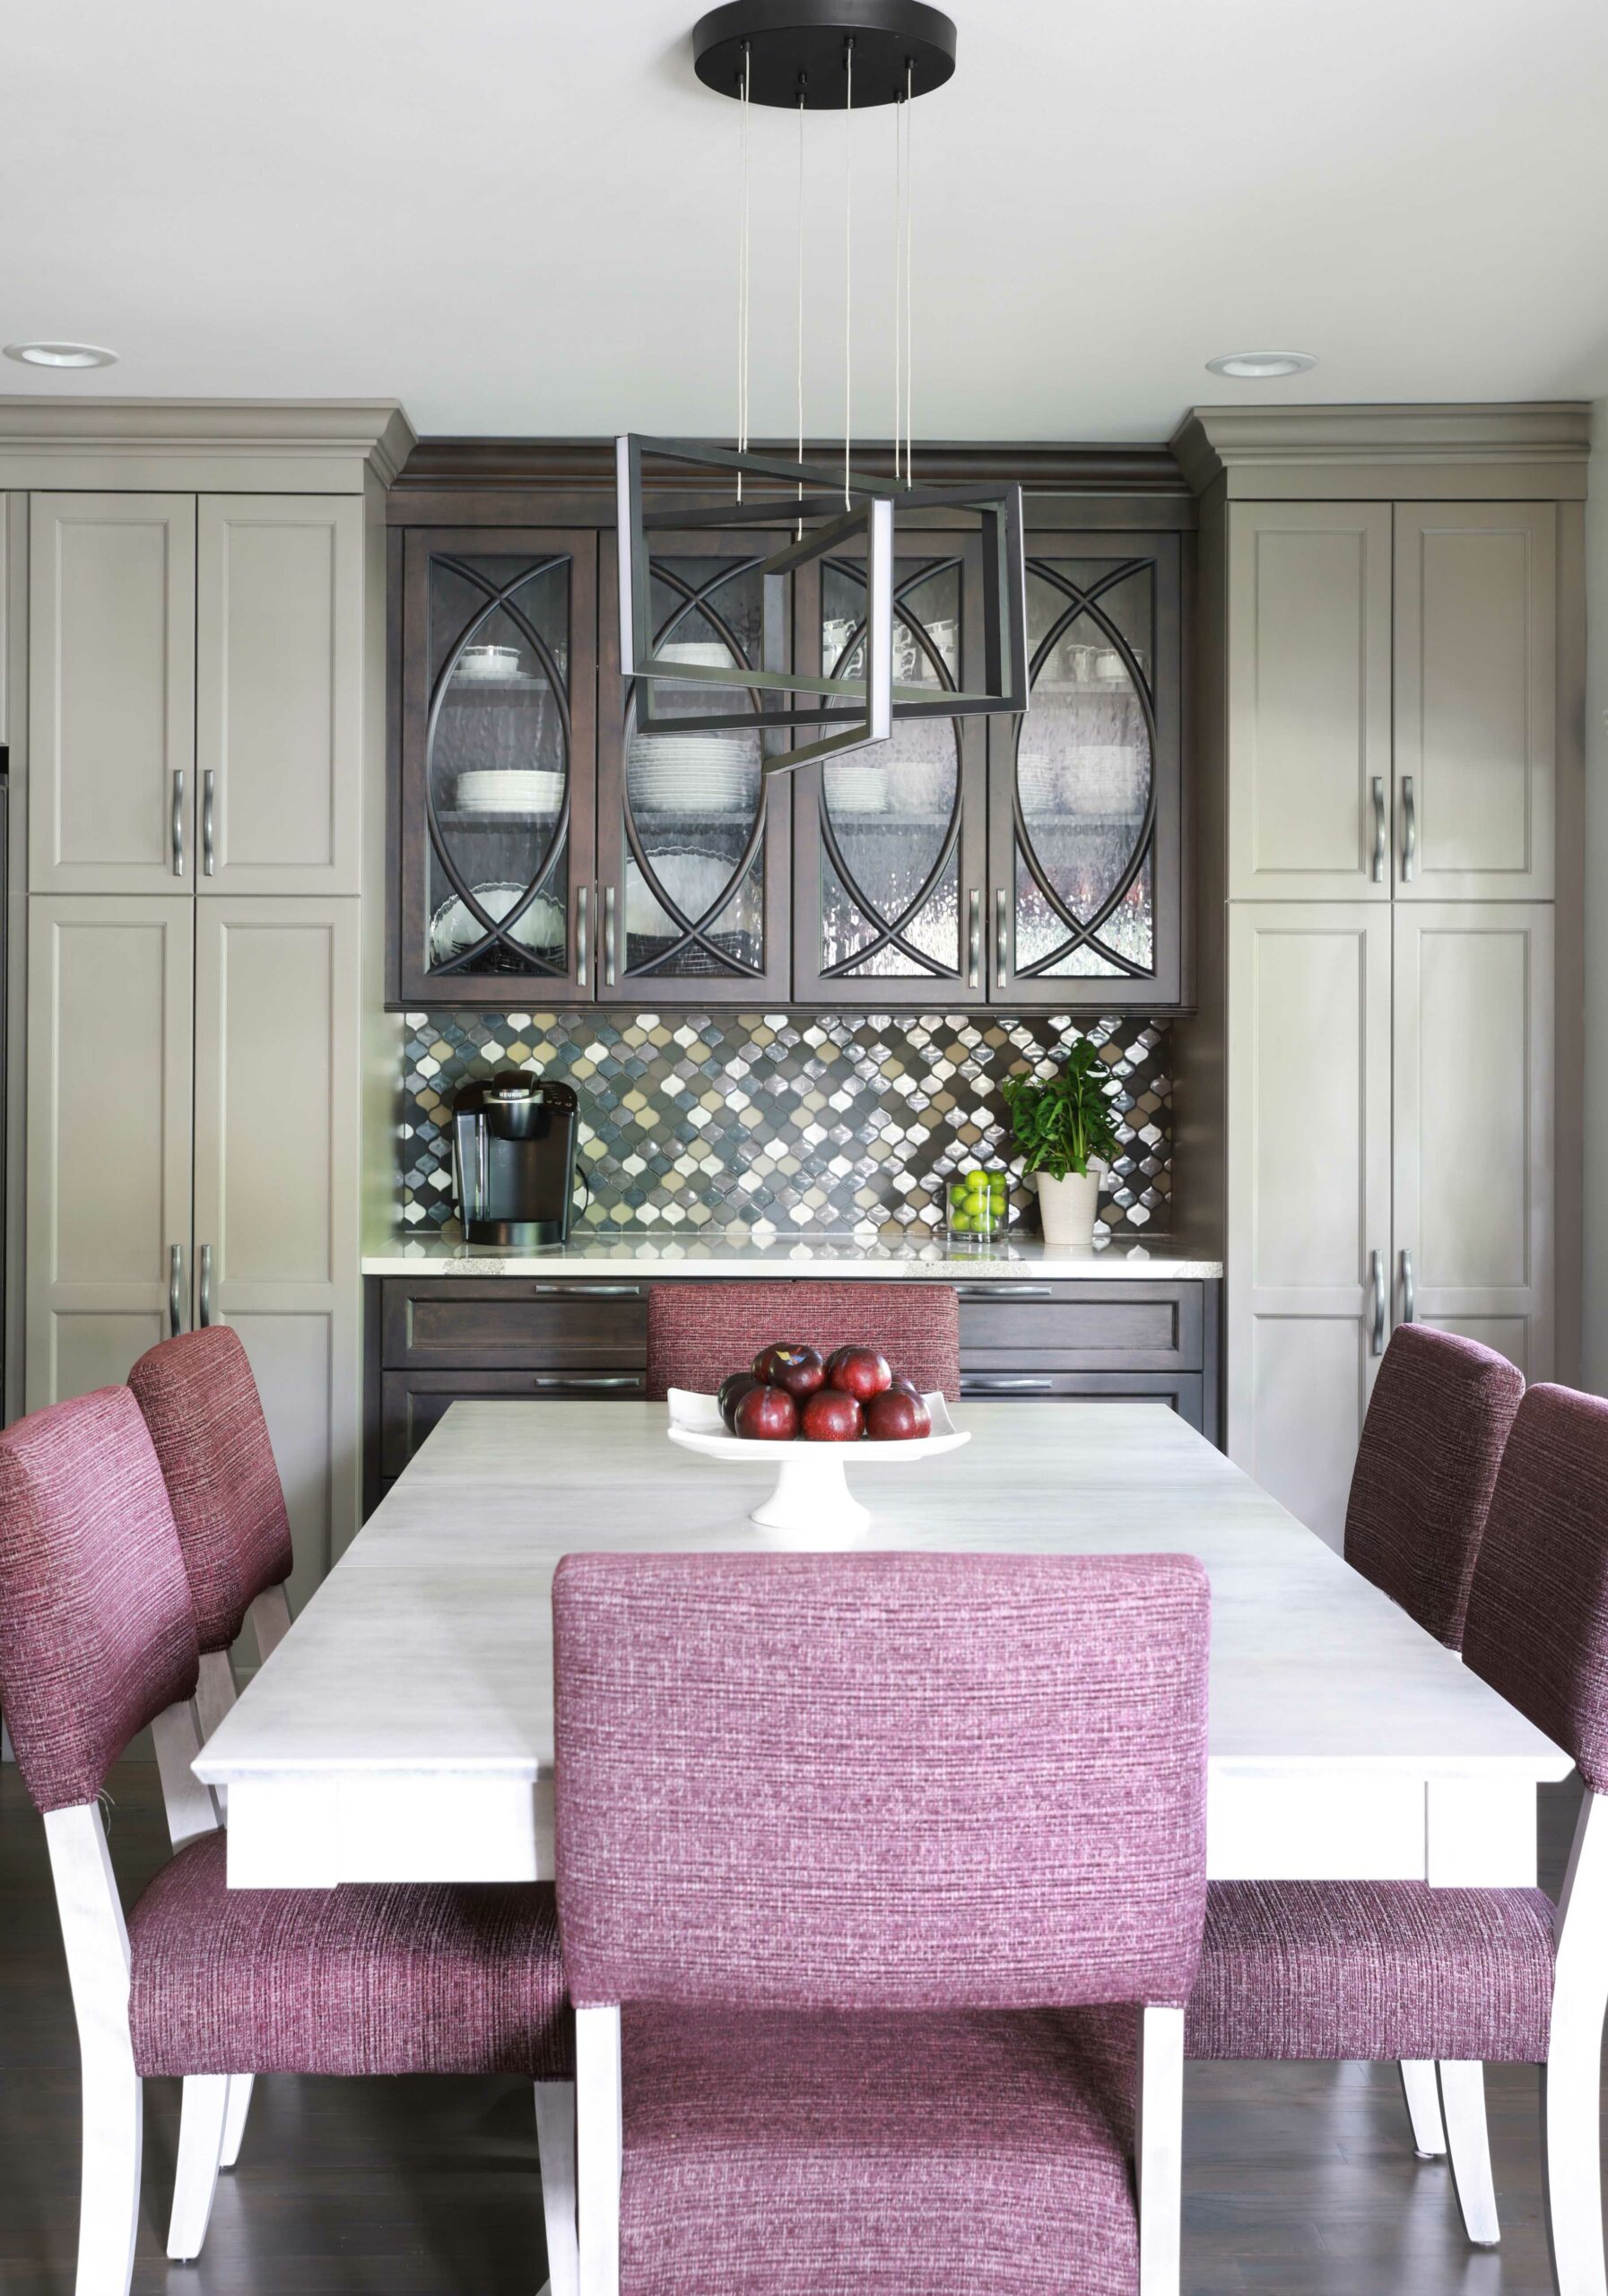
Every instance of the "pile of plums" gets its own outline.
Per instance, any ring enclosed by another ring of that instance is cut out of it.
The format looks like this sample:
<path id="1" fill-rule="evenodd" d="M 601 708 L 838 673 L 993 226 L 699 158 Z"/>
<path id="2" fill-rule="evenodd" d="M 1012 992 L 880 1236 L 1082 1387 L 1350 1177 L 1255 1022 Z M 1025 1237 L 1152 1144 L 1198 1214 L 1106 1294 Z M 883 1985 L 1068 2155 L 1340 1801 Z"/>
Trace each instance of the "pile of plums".
<path id="1" fill-rule="evenodd" d="M 845 1345 L 825 1358 L 813 1347 L 799 1343 L 777 1343 L 761 1349 L 750 1370 L 733 1373 L 722 1381 L 717 1397 L 724 1424 L 737 1437 L 751 1440 L 830 1442 L 908 1440 L 926 1437 L 932 1432 L 930 1413 L 917 1388 L 909 1380 L 893 1376 L 886 1359 L 868 1345 Z"/>

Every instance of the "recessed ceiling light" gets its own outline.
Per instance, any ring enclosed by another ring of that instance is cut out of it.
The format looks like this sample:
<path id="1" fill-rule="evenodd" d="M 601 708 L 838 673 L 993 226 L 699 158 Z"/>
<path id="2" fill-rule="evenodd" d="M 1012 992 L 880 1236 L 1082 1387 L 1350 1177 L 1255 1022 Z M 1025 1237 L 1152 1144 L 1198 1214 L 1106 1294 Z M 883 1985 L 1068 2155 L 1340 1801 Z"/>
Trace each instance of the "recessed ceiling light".
<path id="1" fill-rule="evenodd" d="M 1279 378 L 1310 370 L 1318 363 L 1314 356 L 1298 352 L 1243 352 L 1209 360 L 1206 363 L 1208 370 L 1231 378 L 1261 380 Z"/>
<path id="2" fill-rule="evenodd" d="M 102 347 L 79 344 L 57 342 L 41 342 L 4 345 L 4 355 L 20 362 L 49 369 L 75 370 L 106 367 L 117 362 L 117 353 Z"/>

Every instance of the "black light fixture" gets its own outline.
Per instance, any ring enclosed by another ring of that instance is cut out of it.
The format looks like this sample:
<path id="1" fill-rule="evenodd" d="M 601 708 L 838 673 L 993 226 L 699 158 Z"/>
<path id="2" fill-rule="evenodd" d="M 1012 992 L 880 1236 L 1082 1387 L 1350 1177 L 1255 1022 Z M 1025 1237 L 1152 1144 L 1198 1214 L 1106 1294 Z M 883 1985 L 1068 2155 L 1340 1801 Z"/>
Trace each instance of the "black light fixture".
<path id="1" fill-rule="evenodd" d="M 616 441 L 621 672 L 635 686 L 638 734 L 734 731 L 732 713 L 662 716 L 654 709 L 654 681 L 745 690 L 756 695 L 768 774 L 884 743 L 901 718 L 1021 713 L 1028 706 L 1024 543 L 1020 485 L 916 487 L 910 451 L 908 105 L 945 83 L 955 71 L 955 24 L 925 0 L 732 0 L 701 18 L 692 35 L 699 79 L 743 107 L 743 195 L 739 235 L 738 425 L 735 448 L 630 434 Z M 845 168 L 845 456 L 840 471 L 803 459 L 803 247 L 801 188 L 797 459 L 750 452 L 747 430 L 747 107 L 753 102 L 798 112 L 802 144 L 806 112 L 897 106 L 895 335 L 903 354 L 902 379 L 896 361 L 893 480 L 854 470 L 849 434 L 852 392 L 847 269 L 853 248 L 851 161 Z M 764 659 L 758 670 L 665 661 L 654 648 L 648 539 L 655 529 L 776 525 L 780 512 L 794 536 L 762 562 Z M 902 511 L 974 513 L 981 526 L 984 606 L 978 639 L 982 677 L 958 692 L 894 681 L 894 526 Z M 842 678 L 785 669 L 784 584 L 795 569 L 850 541 L 864 541 L 866 557 L 865 675 Z M 712 509 L 649 509 L 644 494 L 645 457 L 707 470 L 737 496 Z M 815 741 L 778 748 L 770 736 L 809 725 L 823 728 Z M 860 703 L 852 718 L 837 704 Z"/>

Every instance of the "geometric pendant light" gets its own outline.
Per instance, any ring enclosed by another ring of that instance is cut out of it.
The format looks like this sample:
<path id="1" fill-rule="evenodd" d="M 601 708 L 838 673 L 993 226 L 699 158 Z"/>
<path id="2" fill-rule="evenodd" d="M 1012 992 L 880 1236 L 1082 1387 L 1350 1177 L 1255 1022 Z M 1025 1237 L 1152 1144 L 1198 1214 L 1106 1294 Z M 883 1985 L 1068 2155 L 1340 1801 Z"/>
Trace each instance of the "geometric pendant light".
<path id="1" fill-rule="evenodd" d="M 617 439 L 621 669 L 635 689 L 637 735 L 760 728 L 767 775 L 882 744 L 899 719 L 1023 712 L 1029 705 L 1021 489 L 1013 483 L 928 487 L 911 483 L 908 447 L 893 481 L 854 471 L 848 441 L 837 468 L 748 448 L 742 400 L 737 446 L 630 434 Z M 804 112 L 902 105 L 943 83 L 954 72 L 955 29 L 949 18 L 919 0 L 733 0 L 703 18 L 693 31 L 695 71 L 708 87 L 741 101 L 780 107 Z M 654 647 L 649 552 L 655 529 L 777 527 L 791 530 L 763 561 L 762 665 L 711 666 L 656 657 Z M 978 521 L 982 552 L 982 626 L 968 635 L 967 686 L 959 691 L 897 682 L 893 674 L 895 528 L 901 514 L 935 511 Z M 786 668 L 786 582 L 797 568 L 847 544 L 863 546 L 866 584 L 865 674 L 857 679 Z M 734 483 L 737 498 L 706 509 L 648 506 L 644 458 L 709 472 L 711 492 Z M 748 691 L 758 714 L 662 715 L 653 705 L 657 680 L 674 681 L 683 706 L 689 684 Z M 740 274 L 738 307 L 746 328 L 746 277 Z M 792 729 L 813 727 L 817 737 L 800 743 Z"/>

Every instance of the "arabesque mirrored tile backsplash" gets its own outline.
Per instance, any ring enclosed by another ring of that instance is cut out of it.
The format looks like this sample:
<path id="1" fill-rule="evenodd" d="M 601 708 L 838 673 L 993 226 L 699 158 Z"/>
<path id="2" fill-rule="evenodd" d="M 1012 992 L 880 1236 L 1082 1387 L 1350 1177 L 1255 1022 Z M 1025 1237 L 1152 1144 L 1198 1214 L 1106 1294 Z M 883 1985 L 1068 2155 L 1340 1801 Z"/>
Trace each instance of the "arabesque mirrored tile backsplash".
<path id="1" fill-rule="evenodd" d="M 1170 1025 L 1134 1016 L 1079 1022 L 1059 1015 L 670 1013 L 456 1013 L 406 1014 L 399 1109 L 399 1224 L 456 1232 L 448 1132 L 451 1096 L 459 1083 L 500 1068 L 517 1068 L 568 1081 L 580 1099 L 580 1162 L 592 1193 L 576 1224 L 593 1232 L 644 1226 L 667 1234 L 704 1230 L 942 1233 L 944 1178 L 976 1162 L 1005 1161 L 1012 1170 L 1013 1226 L 1037 1234 L 1036 1199 L 1010 1142 L 997 1084 L 1016 1069 L 1051 1076 L 1080 1034 L 1095 1043 L 1110 1069 L 1123 1153 L 1101 1192 L 1097 1235 L 1135 1241 L 1169 1232 L 1171 1177 Z"/>

